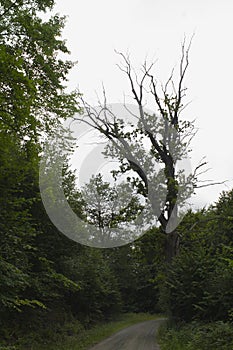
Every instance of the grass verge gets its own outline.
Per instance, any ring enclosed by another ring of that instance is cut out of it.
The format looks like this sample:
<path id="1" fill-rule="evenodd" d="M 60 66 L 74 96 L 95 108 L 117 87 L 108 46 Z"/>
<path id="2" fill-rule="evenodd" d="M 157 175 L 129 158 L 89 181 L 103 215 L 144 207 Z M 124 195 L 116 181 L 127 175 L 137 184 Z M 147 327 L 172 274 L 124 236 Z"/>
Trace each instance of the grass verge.
<path id="1" fill-rule="evenodd" d="M 51 350 L 86 350 L 108 337 L 124 328 L 143 321 L 152 320 L 161 317 L 160 315 L 152 315 L 143 313 L 133 314 L 135 313 L 122 314 L 114 321 L 99 324 L 89 329 L 84 329 L 78 320 L 71 323 L 68 323 L 59 329 L 54 330 L 52 329 L 48 329 L 43 332 L 38 332 L 38 334 L 33 333 L 24 338 L 21 338 L 18 343 L 11 347 L 0 347 L 0 350 Z"/>

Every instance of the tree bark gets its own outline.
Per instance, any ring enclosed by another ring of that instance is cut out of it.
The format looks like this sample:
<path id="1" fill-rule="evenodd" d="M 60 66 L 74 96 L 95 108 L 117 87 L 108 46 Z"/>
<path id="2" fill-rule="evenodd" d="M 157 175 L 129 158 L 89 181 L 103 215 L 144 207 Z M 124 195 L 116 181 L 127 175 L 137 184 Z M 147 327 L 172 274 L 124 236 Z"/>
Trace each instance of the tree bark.
<path id="1" fill-rule="evenodd" d="M 179 250 L 179 238 L 178 234 L 176 230 L 175 230 L 172 232 L 167 234 L 166 238 L 165 247 L 165 251 L 166 261 L 169 265 L 171 263 L 174 257 L 178 254 Z"/>

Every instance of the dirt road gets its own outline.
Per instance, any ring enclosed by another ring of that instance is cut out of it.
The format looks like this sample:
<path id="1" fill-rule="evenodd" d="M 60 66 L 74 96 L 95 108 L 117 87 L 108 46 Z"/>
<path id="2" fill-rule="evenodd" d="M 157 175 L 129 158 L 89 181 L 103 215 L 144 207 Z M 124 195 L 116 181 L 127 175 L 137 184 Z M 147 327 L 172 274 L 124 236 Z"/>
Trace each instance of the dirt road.
<path id="1" fill-rule="evenodd" d="M 141 323 L 137 324 L 124 329 L 108 338 L 89 350 L 159 350 L 160 348 L 156 341 L 156 335 L 158 328 L 165 319 L 160 319 L 156 320 L 148 321 Z"/>

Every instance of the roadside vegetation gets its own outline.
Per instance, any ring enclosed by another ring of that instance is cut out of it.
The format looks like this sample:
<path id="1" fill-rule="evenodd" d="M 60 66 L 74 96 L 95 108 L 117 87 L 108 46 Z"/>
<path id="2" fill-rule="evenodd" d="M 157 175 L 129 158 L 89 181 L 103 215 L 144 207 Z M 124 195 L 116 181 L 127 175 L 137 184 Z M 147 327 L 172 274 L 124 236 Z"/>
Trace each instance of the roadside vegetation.
<path id="1" fill-rule="evenodd" d="M 233 230 L 233 190 L 222 193 L 218 201 L 207 210 L 203 210 L 198 213 L 189 213 L 179 228 L 182 239 L 180 254 L 174 259 L 164 280 L 162 299 L 171 321 L 160 333 L 160 338 L 162 350 L 188 349 L 193 350 L 218 349 L 231 350 L 233 345 Z"/>
<path id="2" fill-rule="evenodd" d="M 27 349 L 34 350 L 41 350 L 46 348 L 46 350 L 86 350 L 113 334 L 121 330 L 122 329 L 138 323 L 158 318 L 161 316 L 142 313 L 129 313 L 125 314 L 119 315 L 112 321 L 98 323 L 90 328 L 85 328 L 80 321 L 74 319 L 62 325 L 58 326 L 51 325 L 43 330 L 42 329 L 38 332 L 35 330 L 25 336 L 23 334 L 13 346 L 7 346 L 1 345 L 0 350 L 11 350 L 16 349 L 23 350 Z"/>
<path id="3" fill-rule="evenodd" d="M 229 323 L 218 321 L 220 322 L 215 322 L 204 324 L 198 322 L 194 322 L 177 327 L 177 325 L 173 327 L 161 327 L 159 335 L 160 341 L 161 350 L 205 350 L 214 349 L 229 350 L 233 348 L 233 329 L 232 324 L 228 322 Z"/>

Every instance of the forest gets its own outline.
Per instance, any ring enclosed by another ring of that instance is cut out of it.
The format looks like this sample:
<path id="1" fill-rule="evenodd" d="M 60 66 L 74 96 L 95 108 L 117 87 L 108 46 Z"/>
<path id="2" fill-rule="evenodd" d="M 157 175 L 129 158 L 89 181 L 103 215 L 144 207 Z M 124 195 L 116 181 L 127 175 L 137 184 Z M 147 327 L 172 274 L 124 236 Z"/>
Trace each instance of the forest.
<path id="1" fill-rule="evenodd" d="M 65 119 L 73 116 L 87 106 L 80 98 L 80 92 L 69 92 L 67 88 L 69 71 L 75 67 L 75 63 L 60 57 L 68 57 L 69 51 L 62 36 L 62 31 L 65 25 L 65 18 L 58 15 L 50 15 L 55 0 L 0 0 L 0 178 L 0 350 L 33 349 L 86 349 L 93 344 L 85 341 L 94 328 L 117 321 L 131 319 L 135 322 L 152 318 L 157 315 L 166 315 L 167 321 L 159 331 L 159 342 L 162 350 L 178 350 L 233 349 L 233 190 L 220 192 L 218 201 L 208 207 L 197 210 L 189 210 L 172 234 L 165 234 L 166 215 L 160 216 L 159 225 L 150 227 L 145 234 L 136 240 L 122 246 L 103 249 L 83 245 L 68 238 L 53 225 L 43 205 L 39 185 L 39 167 L 45 136 L 54 135 Z M 110 225 L 127 222 L 142 209 L 136 199 L 112 218 L 107 212 L 112 199 L 111 185 L 99 174 L 92 178 L 83 191 L 76 187 L 75 173 L 69 168 L 68 159 L 63 168 L 63 189 L 70 206 L 83 220 L 100 227 L 104 222 Z M 165 165 L 168 193 L 167 218 L 174 213 L 178 182 L 164 154 L 155 148 Z M 104 212 L 100 219 L 97 207 L 87 205 L 85 200 L 94 188 L 103 201 Z M 132 160 L 130 166 L 139 176 L 138 180 L 132 177 L 128 180 L 146 198 L 146 184 Z M 182 96 L 178 94 L 175 101 L 167 96 L 164 103 L 170 114 L 177 118 Z M 116 129 L 111 129 L 109 124 L 105 136 L 110 137 L 113 130 L 120 141 L 121 125 Z M 183 123 L 181 129 L 178 119 L 170 120 L 178 131 L 186 130 L 190 125 Z M 186 70 L 187 57 L 184 52 L 180 82 Z M 166 114 L 155 89 L 154 95 L 162 114 Z M 133 137 L 137 138 L 137 130 L 122 136 L 131 141 Z M 127 74 L 130 79 L 130 62 L 123 56 Z M 94 127 L 100 130 L 102 124 L 95 120 Z M 120 171 L 125 172 L 130 169 L 123 163 Z M 140 108 L 140 96 L 135 93 L 135 98 Z M 145 76 L 151 78 L 149 70 L 145 70 Z"/>

